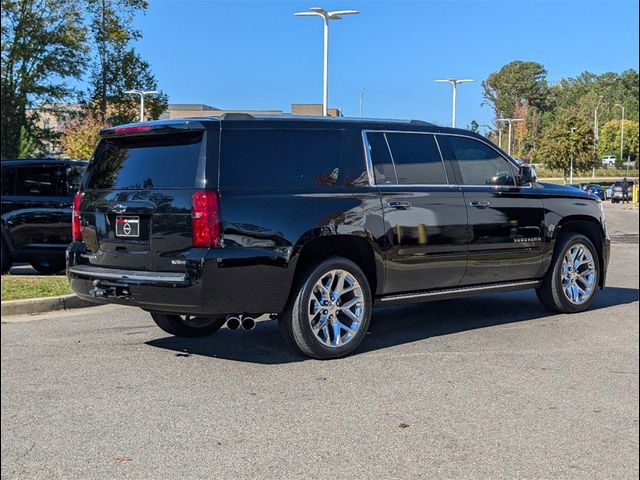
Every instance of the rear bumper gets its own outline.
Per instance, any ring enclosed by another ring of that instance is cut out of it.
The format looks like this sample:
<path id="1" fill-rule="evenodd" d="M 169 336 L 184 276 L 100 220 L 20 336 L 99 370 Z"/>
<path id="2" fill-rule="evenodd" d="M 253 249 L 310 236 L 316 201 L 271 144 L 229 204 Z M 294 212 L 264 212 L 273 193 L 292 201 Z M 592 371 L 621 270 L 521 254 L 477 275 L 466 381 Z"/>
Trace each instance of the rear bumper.
<path id="1" fill-rule="evenodd" d="M 256 314 L 281 312 L 285 308 L 292 279 L 293 269 L 286 259 L 269 250 L 241 248 L 237 249 L 223 249 L 195 250 L 187 258 L 184 270 L 179 272 L 136 271 L 89 264 L 83 256 L 86 251 L 83 243 L 72 243 L 67 250 L 67 275 L 72 289 L 80 298 L 99 303 L 113 303 L 139 307 L 146 310 L 167 313 L 201 315 L 249 313 Z"/>

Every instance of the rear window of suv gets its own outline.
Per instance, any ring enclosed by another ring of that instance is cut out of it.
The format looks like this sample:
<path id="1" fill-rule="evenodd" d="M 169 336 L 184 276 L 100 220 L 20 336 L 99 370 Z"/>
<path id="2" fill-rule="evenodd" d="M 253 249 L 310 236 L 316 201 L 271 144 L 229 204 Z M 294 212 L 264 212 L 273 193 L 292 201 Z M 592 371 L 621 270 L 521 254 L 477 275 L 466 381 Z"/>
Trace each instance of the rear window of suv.
<path id="1" fill-rule="evenodd" d="M 338 130 L 272 129 L 231 129 L 222 131 L 220 182 L 222 187 L 249 188 L 312 187 L 337 185 L 341 178 L 341 154 L 342 133 Z"/>
<path id="2" fill-rule="evenodd" d="M 173 188 L 193 188 L 196 184 L 196 177 L 199 167 L 202 142 L 202 132 L 167 135 L 159 135 L 140 137 L 109 138 L 101 140 L 90 164 L 85 179 L 85 189 L 146 189 Z"/>

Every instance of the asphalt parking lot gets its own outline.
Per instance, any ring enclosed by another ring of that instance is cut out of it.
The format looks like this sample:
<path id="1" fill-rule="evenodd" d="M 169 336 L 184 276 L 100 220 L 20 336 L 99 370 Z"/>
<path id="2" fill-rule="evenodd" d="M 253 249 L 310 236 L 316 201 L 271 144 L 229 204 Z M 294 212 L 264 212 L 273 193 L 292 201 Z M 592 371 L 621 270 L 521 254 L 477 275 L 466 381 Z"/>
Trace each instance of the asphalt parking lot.
<path id="1" fill-rule="evenodd" d="M 591 310 L 577 315 L 549 315 L 530 291 L 376 310 L 371 330 L 362 347 L 350 358 L 325 362 L 305 359 L 287 349 L 274 321 L 261 321 L 253 332 L 222 330 L 208 339 L 184 340 L 167 337 L 144 312 L 124 307 L 101 307 L 34 317 L 31 321 L 2 324 L 2 478 L 171 478 L 540 478 L 638 478 L 638 209 L 607 204 L 607 222 L 614 241 L 607 288 L 599 293 Z"/>

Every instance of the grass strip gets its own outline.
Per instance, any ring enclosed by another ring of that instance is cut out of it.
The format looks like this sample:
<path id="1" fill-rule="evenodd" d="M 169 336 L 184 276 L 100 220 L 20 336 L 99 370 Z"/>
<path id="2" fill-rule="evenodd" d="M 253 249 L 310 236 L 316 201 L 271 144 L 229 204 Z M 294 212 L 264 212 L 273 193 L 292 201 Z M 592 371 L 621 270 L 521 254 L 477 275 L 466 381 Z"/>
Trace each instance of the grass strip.
<path id="1" fill-rule="evenodd" d="M 2 275 L 1 280 L 1 297 L 2 301 L 45 297 L 64 295 L 72 293 L 67 280 L 66 276 L 26 276 Z"/>

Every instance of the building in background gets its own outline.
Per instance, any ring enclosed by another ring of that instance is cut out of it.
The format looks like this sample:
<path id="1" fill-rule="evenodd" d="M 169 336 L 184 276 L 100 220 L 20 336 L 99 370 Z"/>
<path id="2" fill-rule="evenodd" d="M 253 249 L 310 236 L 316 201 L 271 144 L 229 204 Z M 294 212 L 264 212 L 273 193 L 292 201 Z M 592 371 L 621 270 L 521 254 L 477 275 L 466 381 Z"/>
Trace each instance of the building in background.
<path id="1" fill-rule="evenodd" d="M 241 113 L 255 115 L 284 115 L 288 113 L 281 110 L 238 109 L 240 110 L 230 109 L 222 109 L 203 104 L 169 104 L 167 110 L 161 114 L 160 119 L 172 119 L 194 117 L 198 117 L 221 116 L 227 113 Z M 291 104 L 291 115 L 320 116 L 322 113 L 322 104 Z M 329 116 L 342 116 L 340 110 L 335 108 L 329 108 Z"/>
<path id="2" fill-rule="evenodd" d="M 322 116 L 322 104 L 291 104 L 291 114 L 295 115 L 316 116 Z M 338 117 L 342 116 L 342 112 L 336 108 L 328 108 L 328 116 L 334 117 Z"/>
<path id="3" fill-rule="evenodd" d="M 78 118 L 82 111 L 82 105 L 78 103 L 58 103 L 54 104 L 44 104 L 36 109 L 29 109 L 26 115 L 37 115 L 35 126 L 44 133 L 42 141 L 41 151 L 37 154 L 44 156 L 56 156 L 62 153 L 58 140 L 63 131 L 69 126 L 74 119 Z"/>

